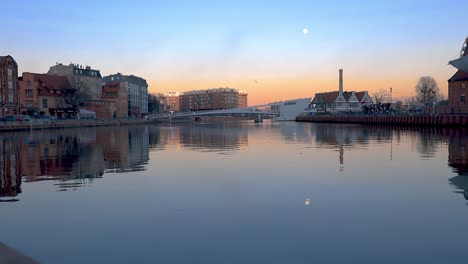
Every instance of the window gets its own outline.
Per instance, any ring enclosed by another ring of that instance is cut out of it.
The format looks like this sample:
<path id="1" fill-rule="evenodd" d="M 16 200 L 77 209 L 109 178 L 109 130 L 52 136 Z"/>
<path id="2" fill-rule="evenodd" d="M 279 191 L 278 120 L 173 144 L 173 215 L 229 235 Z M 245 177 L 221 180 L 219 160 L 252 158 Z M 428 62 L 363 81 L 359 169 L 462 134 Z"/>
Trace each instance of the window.
<path id="1" fill-rule="evenodd" d="M 48 108 L 48 100 L 46 99 L 42 99 L 42 107 L 44 108 Z"/>
<path id="2" fill-rule="evenodd" d="M 27 103 L 26 101 L 26 105 L 28 108 L 32 108 L 33 106 L 33 102 L 29 101 Z"/>
<path id="3" fill-rule="evenodd" d="M 32 97 L 33 95 L 33 93 L 31 89 L 26 89 L 25 92 L 25 96 L 28 97 Z"/>
<path id="4" fill-rule="evenodd" d="M 466 87 L 466 83 L 462 83 L 461 86 L 462 89 L 465 89 Z"/>
<path id="5" fill-rule="evenodd" d="M 13 89 L 13 81 L 9 80 L 11 81 L 8 81 L 8 89 Z"/>
<path id="6" fill-rule="evenodd" d="M 7 72 L 8 70 L 8 77 L 12 77 L 13 73 L 12 69 L 10 68 L 8 68 Z"/>
<path id="7" fill-rule="evenodd" d="M 14 103 L 13 93 L 11 92 L 10 91 L 8 96 L 9 98 L 9 103 Z"/>
<path id="8" fill-rule="evenodd" d="M 27 81 L 27 86 L 30 87 L 31 86 L 31 82 L 29 81 Z"/>
<path id="9" fill-rule="evenodd" d="M 465 100 L 465 94 L 461 94 L 461 96 L 460 101 L 465 104 L 466 103 Z"/>

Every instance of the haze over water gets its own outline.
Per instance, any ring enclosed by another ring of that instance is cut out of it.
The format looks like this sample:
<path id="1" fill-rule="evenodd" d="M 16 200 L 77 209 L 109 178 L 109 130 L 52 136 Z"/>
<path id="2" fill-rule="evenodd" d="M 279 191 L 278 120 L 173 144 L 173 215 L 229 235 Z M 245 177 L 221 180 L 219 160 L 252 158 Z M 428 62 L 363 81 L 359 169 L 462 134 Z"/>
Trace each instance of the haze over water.
<path id="1" fill-rule="evenodd" d="M 0 236 L 2 242 L 43 263 L 346 263 L 463 263 L 466 259 L 468 204 L 468 139 L 466 130 L 398 128 L 371 126 L 300 123 L 258 123 L 235 123 L 127 126 L 38 131 L 0 134 L 1 179 L 1 219 Z"/>

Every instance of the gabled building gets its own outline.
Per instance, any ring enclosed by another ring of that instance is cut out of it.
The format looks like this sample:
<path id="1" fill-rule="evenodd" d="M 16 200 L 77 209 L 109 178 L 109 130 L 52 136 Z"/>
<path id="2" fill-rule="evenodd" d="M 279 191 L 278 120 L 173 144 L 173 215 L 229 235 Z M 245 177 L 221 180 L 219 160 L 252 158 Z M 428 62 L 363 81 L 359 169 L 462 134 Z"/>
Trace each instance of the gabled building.
<path id="1" fill-rule="evenodd" d="M 330 112 L 354 112 L 361 111 L 363 105 L 373 103 L 367 91 L 357 92 L 352 91 L 350 92 L 343 92 L 343 70 L 340 69 L 339 74 L 339 90 L 337 91 L 322 93 L 317 93 L 313 99 L 312 104 L 317 111 Z"/>
<path id="2" fill-rule="evenodd" d="M 66 97 L 69 93 L 75 92 L 66 76 L 57 76 L 46 74 L 29 73 L 25 72 L 19 80 L 19 104 L 22 114 L 25 114 L 33 116 L 55 116 L 60 118 L 75 115 L 74 111 L 67 102 Z"/>
<path id="3" fill-rule="evenodd" d="M 0 105 L 1 109 L 0 114 L 2 116 L 17 114 L 19 113 L 18 104 L 18 66 L 16 62 L 12 56 L 9 55 L 5 56 L 0 56 Z"/>

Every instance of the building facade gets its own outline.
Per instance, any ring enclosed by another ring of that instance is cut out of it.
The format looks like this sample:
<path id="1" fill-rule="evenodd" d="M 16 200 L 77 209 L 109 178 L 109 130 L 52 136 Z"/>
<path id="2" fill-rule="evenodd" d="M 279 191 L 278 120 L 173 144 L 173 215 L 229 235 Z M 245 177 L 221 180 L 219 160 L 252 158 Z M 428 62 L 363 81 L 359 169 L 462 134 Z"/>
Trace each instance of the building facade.
<path id="1" fill-rule="evenodd" d="M 6 56 L 0 56 L 0 105 L 1 109 L 0 114 L 2 116 L 17 114 L 19 113 L 18 104 L 18 86 L 19 88 L 18 79 L 18 66 L 16 62 L 12 56 L 8 55 Z"/>
<path id="2" fill-rule="evenodd" d="M 318 111 L 331 112 L 356 112 L 361 111 L 362 107 L 367 104 L 372 104 L 373 102 L 367 91 L 363 91 L 359 92 L 351 91 L 352 92 L 343 91 L 343 70 L 339 69 L 339 90 L 337 91 L 322 93 L 316 93 L 312 103 L 313 108 Z"/>
<path id="3" fill-rule="evenodd" d="M 238 108 L 244 108 L 248 106 L 248 99 L 247 101 L 248 93 L 245 91 L 239 91 L 238 98 Z"/>
<path id="4" fill-rule="evenodd" d="M 448 80 L 448 91 L 449 109 L 450 113 L 468 113 L 468 106 L 467 102 L 468 90 L 468 72 L 463 71 L 459 70 Z"/>
<path id="5" fill-rule="evenodd" d="M 126 89 L 128 96 L 128 117 L 141 117 L 148 114 L 148 85 L 145 79 L 132 75 L 123 75 L 120 73 L 119 73 L 103 77 L 103 83 L 112 82 L 120 82 L 122 87 Z"/>
<path id="6" fill-rule="evenodd" d="M 53 75 L 64 76 L 68 78 L 73 88 L 78 91 L 83 92 L 89 100 L 100 100 L 102 92 L 102 77 L 99 70 L 92 69 L 89 65 L 84 67 L 82 65 L 74 64 L 64 65 L 59 63 L 54 66 L 50 67 L 48 74 Z"/>
<path id="7" fill-rule="evenodd" d="M 105 101 L 110 101 L 114 102 L 115 106 L 115 111 L 113 115 L 112 113 L 112 118 L 128 118 L 128 95 L 125 87 L 119 82 L 107 82 L 103 87 L 101 99 Z"/>
<path id="8" fill-rule="evenodd" d="M 66 100 L 66 95 L 73 92 L 73 89 L 67 77 L 44 74 L 30 73 L 23 73 L 22 77 L 19 80 L 19 104 L 21 113 L 33 116 L 55 116 L 61 118 L 69 115 L 73 115 L 74 111 Z"/>
<path id="9" fill-rule="evenodd" d="M 239 91 L 235 89 L 229 88 L 214 88 L 216 89 L 198 90 L 185 92 L 180 95 L 180 107 L 182 112 L 189 111 L 214 110 L 238 108 Z"/>
<path id="10" fill-rule="evenodd" d="M 168 111 L 179 112 L 180 112 L 181 109 L 180 104 L 180 93 L 178 92 L 168 92 L 165 96 L 167 109 Z"/>

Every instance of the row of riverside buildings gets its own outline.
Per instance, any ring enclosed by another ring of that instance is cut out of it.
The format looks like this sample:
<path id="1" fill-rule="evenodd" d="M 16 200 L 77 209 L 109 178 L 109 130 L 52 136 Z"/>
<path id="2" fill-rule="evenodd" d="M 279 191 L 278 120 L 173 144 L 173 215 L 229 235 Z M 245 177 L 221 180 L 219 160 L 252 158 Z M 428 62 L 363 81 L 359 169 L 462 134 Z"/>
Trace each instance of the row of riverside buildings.
<path id="1" fill-rule="evenodd" d="M 24 72 L 19 78 L 18 65 L 12 56 L 0 56 L 0 98 L 1 116 L 16 115 L 22 114 L 36 117 L 47 116 L 54 116 L 59 118 L 90 117 L 100 119 L 127 118 L 141 118 L 148 114 L 148 85 L 145 79 L 131 75 L 123 75 L 119 73 L 102 77 L 100 71 L 87 66 L 83 66 L 76 64 L 65 65 L 60 63 L 50 67 L 47 73 L 36 73 Z"/>
<path id="2" fill-rule="evenodd" d="M 162 96 L 162 105 L 164 105 L 164 111 L 182 112 L 210 110 L 216 110 L 247 107 L 247 92 L 231 88 L 213 88 L 215 89 L 196 90 L 185 92 L 170 92 Z"/>

